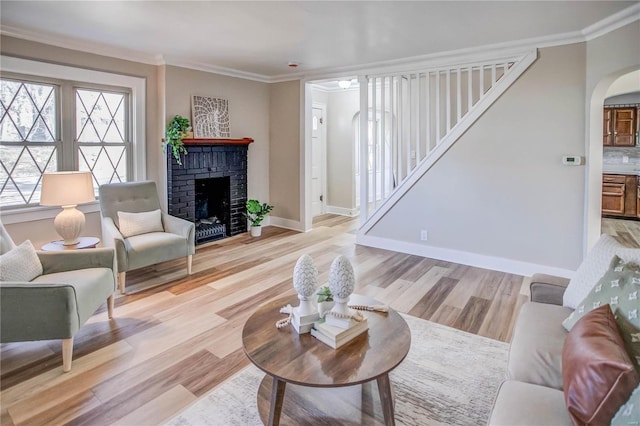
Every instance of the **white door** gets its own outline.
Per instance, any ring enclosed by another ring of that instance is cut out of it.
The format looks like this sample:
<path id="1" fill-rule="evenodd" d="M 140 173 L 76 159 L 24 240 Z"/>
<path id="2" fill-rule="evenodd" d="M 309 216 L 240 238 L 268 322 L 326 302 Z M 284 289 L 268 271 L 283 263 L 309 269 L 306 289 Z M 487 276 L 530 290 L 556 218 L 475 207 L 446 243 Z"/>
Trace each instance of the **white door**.
<path id="1" fill-rule="evenodd" d="M 312 207 L 312 216 L 317 216 L 324 213 L 324 196 L 323 192 L 324 186 L 325 172 L 324 164 L 325 146 L 323 126 L 324 126 L 323 113 L 321 108 L 312 107 Z"/>

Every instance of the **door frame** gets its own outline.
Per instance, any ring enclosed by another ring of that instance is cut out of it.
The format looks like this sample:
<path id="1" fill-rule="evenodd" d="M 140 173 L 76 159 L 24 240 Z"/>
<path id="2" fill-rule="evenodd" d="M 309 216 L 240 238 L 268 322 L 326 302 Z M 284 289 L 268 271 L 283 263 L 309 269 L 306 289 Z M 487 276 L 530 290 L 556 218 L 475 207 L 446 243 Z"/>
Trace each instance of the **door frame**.
<path id="1" fill-rule="evenodd" d="M 311 110 L 316 109 L 320 109 L 322 114 L 323 124 L 321 128 L 321 150 L 322 150 L 320 166 L 322 171 L 321 184 L 322 199 L 321 206 L 321 214 L 325 214 L 327 210 L 327 128 L 326 124 L 327 118 L 327 105 L 323 103 L 312 101 L 312 106 Z M 311 209 L 311 214 L 313 218 L 313 212 Z M 313 163 L 313 157 L 312 160 L 312 165 Z"/>

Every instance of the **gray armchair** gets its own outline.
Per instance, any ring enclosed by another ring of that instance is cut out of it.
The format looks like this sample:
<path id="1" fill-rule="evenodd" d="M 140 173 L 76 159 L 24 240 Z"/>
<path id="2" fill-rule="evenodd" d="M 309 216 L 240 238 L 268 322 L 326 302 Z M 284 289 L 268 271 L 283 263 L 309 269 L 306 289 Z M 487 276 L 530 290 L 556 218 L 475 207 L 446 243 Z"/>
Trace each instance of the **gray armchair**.
<path id="1" fill-rule="evenodd" d="M 109 319 L 113 317 L 115 282 L 114 262 L 115 258 L 113 249 L 99 248 L 81 250 L 52 252 L 36 252 L 43 268 L 43 274 L 28 282 L 0 282 L 0 342 L 6 343 L 11 342 L 62 339 L 63 372 L 71 371 L 74 336 L 79 329 L 106 300 Z M 0 254 L 4 254 L 15 246 L 5 229 L 0 223 Z"/>
<path id="2" fill-rule="evenodd" d="M 126 272 L 132 270 L 185 256 L 187 263 L 187 273 L 191 275 L 192 261 L 192 256 L 195 252 L 195 225 L 191 222 L 162 213 L 162 225 L 165 232 L 152 232 L 125 238 L 119 230 L 118 212 L 140 213 L 161 209 L 155 182 L 151 181 L 143 181 L 100 185 L 99 189 L 100 209 L 101 207 L 103 244 L 110 247 L 114 247 L 116 252 L 119 289 L 121 293 L 125 293 Z"/>

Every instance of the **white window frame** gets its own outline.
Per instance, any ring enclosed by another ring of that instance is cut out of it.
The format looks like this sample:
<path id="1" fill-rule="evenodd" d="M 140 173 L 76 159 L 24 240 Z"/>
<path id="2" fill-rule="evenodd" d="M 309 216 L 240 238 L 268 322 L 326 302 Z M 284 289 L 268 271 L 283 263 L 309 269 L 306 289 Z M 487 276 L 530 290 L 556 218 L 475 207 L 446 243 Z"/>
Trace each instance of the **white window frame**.
<path id="1" fill-rule="evenodd" d="M 131 122 L 133 147 L 132 152 L 132 180 L 137 181 L 146 179 L 146 80 L 142 78 L 106 72 L 48 63 L 0 55 L 0 61 L 4 72 L 21 74 L 100 85 L 118 86 L 131 90 Z M 4 224 L 18 223 L 51 218 L 55 217 L 60 210 L 58 207 L 31 206 L 22 208 L 10 209 L 0 209 L 0 218 Z M 97 201 L 77 207 L 86 213 L 99 211 L 99 203 Z"/>

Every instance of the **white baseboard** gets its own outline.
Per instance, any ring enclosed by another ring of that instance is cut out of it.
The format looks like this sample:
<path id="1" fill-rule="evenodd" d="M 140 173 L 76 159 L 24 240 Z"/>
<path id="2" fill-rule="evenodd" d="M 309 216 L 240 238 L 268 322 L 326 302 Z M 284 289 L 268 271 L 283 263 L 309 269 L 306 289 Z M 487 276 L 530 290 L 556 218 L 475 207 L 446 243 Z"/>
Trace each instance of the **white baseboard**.
<path id="1" fill-rule="evenodd" d="M 278 227 L 297 231 L 301 232 L 305 232 L 303 224 L 299 221 L 295 221 L 290 219 L 283 218 L 271 216 L 265 218 L 269 220 L 269 222 L 265 224 Z"/>
<path id="2" fill-rule="evenodd" d="M 575 271 L 566 269 L 542 265 L 515 260 L 455 250 L 436 247 L 378 237 L 358 234 L 356 238 L 356 243 L 361 245 L 383 249 L 425 257 L 457 263 L 475 267 L 499 271 L 524 276 L 530 276 L 536 273 L 541 273 L 563 277 L 570 278 L 574 275 Z"/>
<path id="3" fill-rule="evenodd" d="M 359 214 L 359 210 L 354 208 L 352 209 L 341 207 L 335 206 L 331 206 L 327 205 L 326 208 L 326 213 L 331 214 L 341 215 L 350 217 L 354 217 L 358 215 Z"/>

